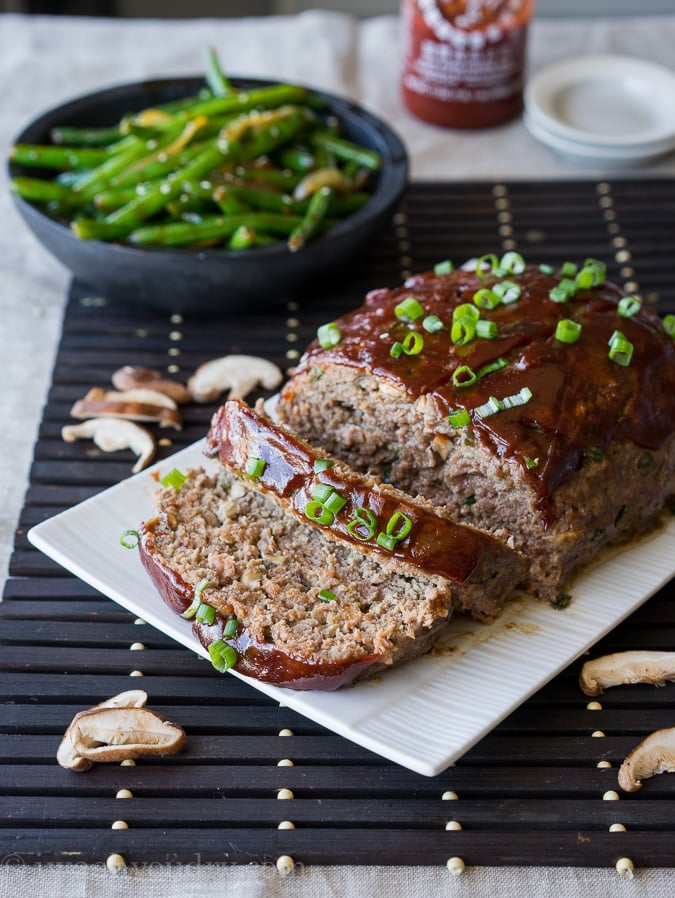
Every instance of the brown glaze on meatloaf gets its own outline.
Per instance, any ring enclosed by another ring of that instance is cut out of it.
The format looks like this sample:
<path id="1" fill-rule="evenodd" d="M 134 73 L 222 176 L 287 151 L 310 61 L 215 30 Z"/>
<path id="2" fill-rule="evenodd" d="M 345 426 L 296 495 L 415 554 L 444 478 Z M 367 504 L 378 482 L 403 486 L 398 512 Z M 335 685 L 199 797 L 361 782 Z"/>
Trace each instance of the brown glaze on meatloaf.
<path id="1" fill-rule="evenodd" d="M 479 620 L 490 620 L 500 612 L 507 595 L 522 576 L 524 564 L 517 554 L 492 537 L 451 521 L 425 500 L 415 501 L 398 491 L 351 472 L 345 466 L 324 457 L 236 399 L 215 414 L 208 441 L 212 452 L 218 451 L 224 464 L 216 476 L 193 470 L 179 490 L 167 487 L 157 492 L 157 516 L 141 527 L 140 551 L 143 563 L 165 601 L 179 614 L 185 614 L 202 583 L 198 598 L 217 612 L 215 621 L 193 625 L 204 646 L 222 639 L 236 651 L 236 670 L 261 680 L 298 689 L 333 689 L 424 653 L 455 611 L 468 611 Z M 317 484 L 346 500 L 322 523 L 307 518 L 308 500 Z M 399 538 L 378 546 L 377 537 L 393 514 L 396 537 L 407 519 L 411 527 Z M 251 457 L 265 462 L 264 470 L 252 476 L 245 473 Z M 236 618 L 236 633 L 224 634 L 225 620 Z M 371 532 L 360 521 L 375 520 L 382 529 Z M 356 507 L 372 515 L 355 516 Z M 358 522 L 348 531 L 345 524 L 352 519 Z"/>
<path id="2" fill-rule="evenodd" d="M 555 602 L 572 572 L 608 543 L 653 526 L 666 499 L 675 492 L 675 346 L 654 311 L 642 309 L 630 318 L 619 315 L 620 288 L 608 283 L 579 291 L 565 303 L 554 302 L 549 295 L 562 277 L 529 265 L 522 274 L 499 276 L 462 269 L 443 276 L 427 273 L 409 279 L 401 289 L 372 291 L 361 308 L 337 320 L 341 341 L 327 350 L 313 342 L 281 395 L 278 410 L 281 421 L 307 440 L 321 445 L 356 469 L 369 472 L 449 509 L 453 515 L 486 530 L 513 535 L 514 545 L 530 559 L 529 589 Z M 451 341 L 452 312 L 461 303 L 472 303 L 475 293 L 505 279 L 519 284 L 520 297 L 514 302 L 479 311 L 482 319 L 498 325 L 495 339 L 474 338 L 462 346 Z M 444 329 L 428 334 L 420 319 L 409 323 L 396 317 L 395 306 L 407 297 L 415 297 L 426 315 L 437 315 Z M 617 329 L 635 346 L 630 365 L 619 365 L 608 357 L 608 341 Z M 452 377 L 458 366 L 467 365 L 475 372 L 500 359 L 509 363 L 498 371 L 479 377 L 472 386 L 456 386 Z M 494 396 L 500 401 L 525 389 L 532 393 L 527 403 L 483 417 L 478 410 Z M 420 354 L 391 357 L 391 346 L 412 330 L 421 336 L 424 344 Z M 567 318 L 581 325 L 579 340 L 564 344 L 554 337 L 559 320 Z M 447 416 L 456 410 L 466 410 L 469 423 L 455 430 Z"/>

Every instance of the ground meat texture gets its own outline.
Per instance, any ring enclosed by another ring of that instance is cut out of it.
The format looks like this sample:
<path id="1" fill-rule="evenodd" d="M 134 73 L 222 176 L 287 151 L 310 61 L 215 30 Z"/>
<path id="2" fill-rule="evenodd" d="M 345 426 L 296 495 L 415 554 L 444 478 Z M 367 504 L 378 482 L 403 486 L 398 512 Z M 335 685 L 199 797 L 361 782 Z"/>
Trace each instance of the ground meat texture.
<path id="1" fill-rule="evenodd" d="M 507 588 L 508 571 L 488 576 L 490 588 L 477 580 L 464 587 L 464 599 L 458 598 L 456 586 L 441 576 L 354 551 L 350 546 L 326 539 L 319 527 L 298 522 L 278 501 L 223 468 L 216 478 L 200 470 L 190 471 L 181 489 L 163 488 L 157 493 L 157 516 L 141 528 L 141 558 L 152 578 L 173 610 L 184 612 L 202 581 L 207 581 L 200 598 L 219 613 L 214 626 L 195 625 L 196 632 L 206 645 L 221 636 L 224 621 L 234 616 L 240 624 L 236 644 L 240 654 L 236 668 L 257 678 L 296 688 L 336 688 L 360 677 L 408 660 L 426 651 L 458 607 L 475 591 L 477 609 L 496 612 L 492 600 L 479 598 L 485 593 L 500 593 L 500 606 Z M 327 590 L 335 595 L 334 601 L 321 601 L 319 590 Z"/>
<path id="2" fill-rule="evenodd" d="M 537 596 L 557 603 L 568 592 L 573 574 L 607 545 L 654 528 L 664 504 L 675 494 L 675 345 L 653 312 L 642 310 L 628 320 L 617 313 L 622 291 L 610 284 L 581 291 L 566 303 L 551 302 L 549 292 L 561 279 L 530 267 L 521 275 L 507 275 L 522 290 L 518 301 L 480 313 L 499 327 L 496 340 L 475 339 L 465 346 L 453 345 L 449 334 L 454 307 L 471 302 L 475 291 L 493 286 L 500 278 L 462 270 L 440 278 L 427 273 L 410 279 L 402 289 L 373 291 L 362 308 L 337 320 L 342 341 L 328 350 L 313 342 L 281 394 L 277 412 L 285 425 L 359 471 L 366 472 L 410 493 L 423 495 L 457 519 L 493 533 L 527 556 L 530 568 L 522 584 Z M 402 324 L 393 309 L 408 296 L 418 300 L 425 314 L 436 314 L 446 326 L 439 334 L 427 334 L 419 322 Z M 481 419 L 476 410 L 489 398 L 515 395 L 526 386 L 533 398 L 523 405 Z M 499 358 L 507 364 L 467 388 L 454 385 L 451 374 L 462 364 L 476 371 Z M 403 328 L 423 334 L 424 348 L 418 355 L 394 359 L 389 352 L 393 339 L 402 340 Z M 608 340 L 618 329 L 635 345 L 631 364 L 623 367 L 608 359 Z M 568 345 L 555 339 L 556 324 L 563 317 L 582 324 L 580 340 Z M 470 423 L 455 429 L 448 419 L 449 411 L 466 409 Z"/>

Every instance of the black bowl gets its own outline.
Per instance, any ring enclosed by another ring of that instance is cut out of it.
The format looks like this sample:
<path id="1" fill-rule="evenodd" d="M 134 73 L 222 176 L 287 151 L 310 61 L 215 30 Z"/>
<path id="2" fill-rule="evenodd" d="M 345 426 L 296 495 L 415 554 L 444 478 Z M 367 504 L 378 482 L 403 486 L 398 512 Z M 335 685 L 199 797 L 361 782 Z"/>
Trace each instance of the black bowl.
<path id="1" fill-rule="evenodd" d="M 407 184 L 408 163 L 406 151 L 399 137 L 383 122 L 351 101 L 319 91 L 313 91 L 326 102 L 327 114 L 338 117 L 345 137 L 382 155 L 383 163 L 368 203 L 297 252 L 289 252 L 284 242 L 245 250 L 138 247 L 77 238 L 67 224 L 49 217 L 40 208 L 13 194 L 15 204 L 27 225 L 43 246 L 71 271 L 75 277 L 111 303 L 137 303 L 170 312 L 213 314 L 249 307 L 252 301 L 259 305 L 277 305 L 300 293 L 311 281 L 318 285 L 327 274 L 333 281 L 365 247 L 370 239 L 388 222 Z M 204 86 L 203 78 L 177 78 L 137 82 L 93 93 L 52 109 L 28 125 L 16 138 L 15 143 L 49 143 L 49 130 L 57 125 L 100 126 L 115 124 L 127 113 L 195 94 Z M 35 176 L 35 170 L 10 162 L 9 177 Z M 244 88 L 267 85 L 274 82 L 236 77 L 233 82 Z"/>

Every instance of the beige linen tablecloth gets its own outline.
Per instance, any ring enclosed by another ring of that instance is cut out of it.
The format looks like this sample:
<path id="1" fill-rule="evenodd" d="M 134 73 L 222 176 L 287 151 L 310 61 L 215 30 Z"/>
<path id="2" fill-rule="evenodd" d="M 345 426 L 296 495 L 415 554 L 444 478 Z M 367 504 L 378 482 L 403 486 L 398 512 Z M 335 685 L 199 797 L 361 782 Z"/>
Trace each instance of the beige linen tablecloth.
<path id="1" fill-rule="evenodd" d="M 0 144 L 6 146 L 25 123 L 46 108 L 91 90 L 144 77 L 202 72 L 204 48 L 216 46 L 228 71 L 237 74 L 292 79 L 352 97 L 390 122 L 404 138 L 411 156 L 413 179 L 573 178 L 607 176 L 607 171 L 579 167 L 560 159 L 531 138 L 520 121 L 480 133 L 447 132 L 415 121 L 402 109 L 398 92 L 398 18 L 390 16 L 361 21 L 342 14 L 314 11 L 289 18 L 165 21 L 78 19 L 0 15 Z M 300 868 L 283 881 L 272 867 L 244 867 L 130 868 L 115 878 L 98 866 L 22 867 L 20 857 L 0 858 L 0 895 L 4 898 L 33 898 L 36 894 L 73 898 L 100 895 L 191 898 L 208 894 L 243 896 L 408 896 L 552 896 L 556 898 L 671 897 L 675 892 L 675 870 L 637 871 L 633 880 L 622 880 L 613 870 L 554 868 L 467 868 L 463 876 L 452 878 L 445 868 L 363 868 L 347 866 L 331 868 Z M 4 583 L 15 527 L 27 482 L 33 444 L 50 376 L 68 284 L 68 274 L 38 246 L 19 220 L 8 197 L 4 170 L 0 187 L 0 360 L 5 382 L 0 389 L 0 420 L 4 439 L 0 475 L 0 584 Z M 675 19 L 675 15 L 606 20 L 534 20 L 530 48 L 530 73 L 555 60 L 598 52 L 626 53 L 672 65 L 675 59 Z M 630 172 L 653 176 L 675 175 L 675 155 Z"/>

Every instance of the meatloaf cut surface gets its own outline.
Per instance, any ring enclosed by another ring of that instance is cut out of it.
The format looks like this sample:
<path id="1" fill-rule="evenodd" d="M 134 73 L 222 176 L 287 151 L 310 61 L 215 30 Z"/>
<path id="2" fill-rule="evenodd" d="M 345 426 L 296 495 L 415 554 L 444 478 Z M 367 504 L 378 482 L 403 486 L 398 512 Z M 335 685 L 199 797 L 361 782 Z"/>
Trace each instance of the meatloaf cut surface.
<path id="1" fill-rule="evenodd" d="M 523 560 L 495 539 L 468 526 L 454 524 L 425 500 L 416 501 L 392 488 L 378 484 L 321 455 L 239 401 L 232 400 L 215 414 L 208 441 L 211 451 L 219 455 L 223 467 L 213 476 L 200 469 L 190 472 L 179 490 L 168 487 L 157 491 L 157 516 L 141 526 L 141 559 L 163 597 L 178 614 L 193 614 L 194 628 L 205 646 L 227 646 L 233 666 L 243 674 L 287 687 L 333 689 L 424 653 L 456 610 L 467 610 L 484 621 L 498 614 L 510 590 L 523 574 Z"/>
<path id="2" fill-rule="evenodd" d="M 326 339 L 313 341 L 281 394 L 277 415 L 287 427 L 350 465 L 447 509 L 455 519 L 512 539 L 511 544 L 529 559 L 529 571 L 524 585 L 536 595 L 554 602 L 566 601 L 571 575 L 605 546 L 654 527 L 665 504 L 675 492 L 675 343 L 655 313 L 604 280 L 604 267 L 593 260 L 565 271 L 514 263 L 512 253 L 508 260 L 489 257 L 442 276 L 430 272 L 409 278 L 401 288 L 371 291 L 363 306 L 335 321 Z"/>

